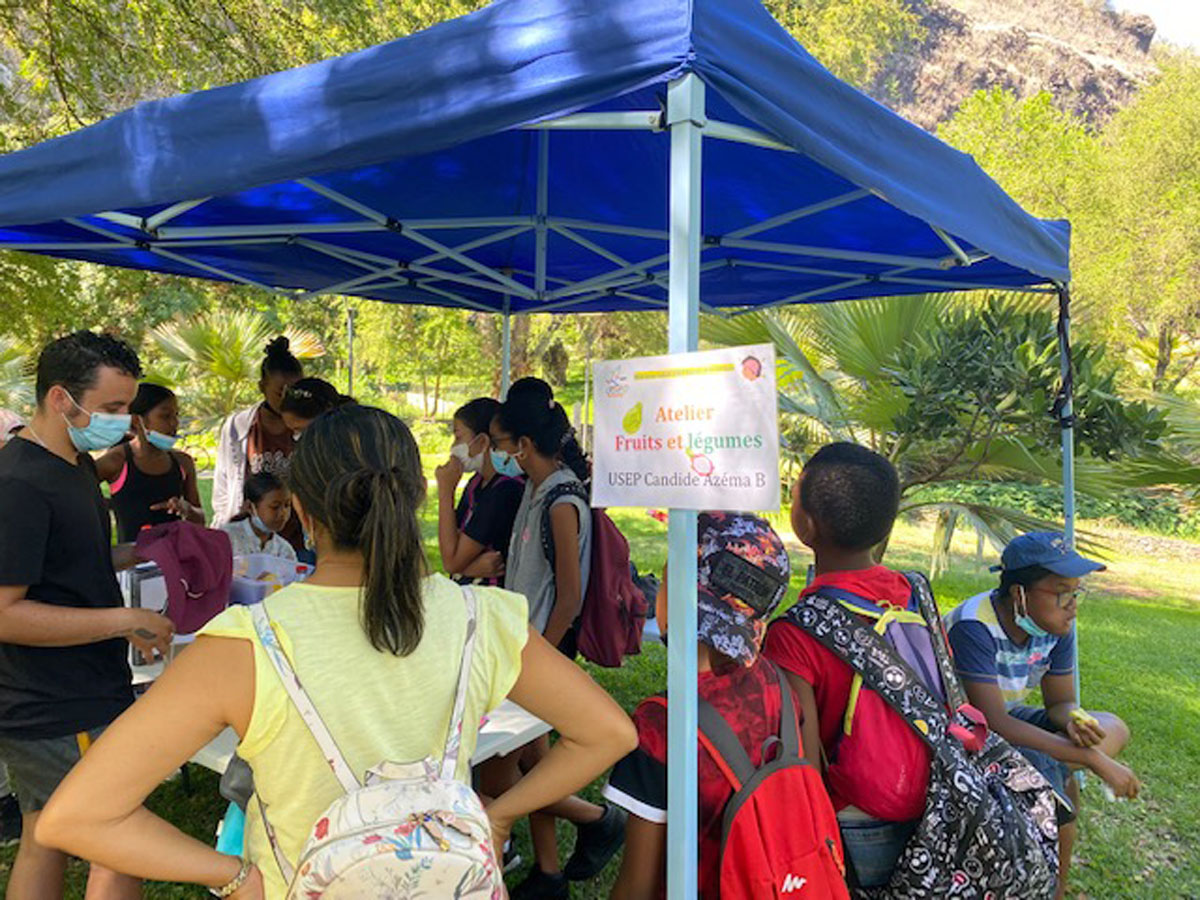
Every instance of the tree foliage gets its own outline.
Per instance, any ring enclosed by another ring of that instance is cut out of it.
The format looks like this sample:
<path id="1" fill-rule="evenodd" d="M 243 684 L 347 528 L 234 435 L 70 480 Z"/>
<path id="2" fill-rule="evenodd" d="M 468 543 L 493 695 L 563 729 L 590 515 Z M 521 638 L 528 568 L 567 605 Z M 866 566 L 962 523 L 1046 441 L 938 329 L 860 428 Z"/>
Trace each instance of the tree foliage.
<path id="1" fill-rule="evenodd" d="M 982 480 L 1054 485 L 1061 479 L 1057 425 L 1050 412 L 1059 378 L 1056 337 L 1052 313 L 1011 297 L 993 297 L 981 302 L 935 294 L 763 311 L 727 319 L 703 317 L 702 337 L 720 345 L 774 342 L 778 355 L 782 435 L 795 441 L 789 449 L 801 459 L 830 439 L 849 439 L 870 446 L 891 459 L 901 474 L 904 510 L 928 509 L 940 513 L 934 568 L 944 559 L 957 522 L 962 518 L 1000 547 L 1018 531 L 1054 526 L 1025 512 L 971 500 L 923 496 L 930 485 Z M 1077 346 L 1077 402 L 1081 456 L 1077 467 L 1078 489 L 1101 494 L 1112 492 L 1125 476 L 1113 463 L 1148 457 L 1164 468 L 1155 446 L 1167 428 L 1163 413 L 1145 403 L 1126 403 L 1116 394 L 1114 365 L 1104 363 L 1102 349 L 1081 341 Z"/>
<path id="2" fill-rule="evenodd" d="M 248 402 L 255 400 L 265 346 L 278 331 L 260 312 L 244 311 L 211 311 L 192 318 L 182 318 L 157 326 L 152 332 L 152 337 L 165 363 L 149 372 L 149 378 L 179 389 L 183 394 L 183 411 L 193 432 L 215 427 L 226 416 Z M 288 329 L 292 352 L 303 361 L 323 356 L 325 352 L 318 335 Z"/>
<path id="3" fill-rule="evenodd" d="M 1122 355 L 1141 387 L 1168 391 L 1180 389 L 1200 364 L 1200 62 L 1192 55 L 1165 59 L 1160 75 L 1100 132 L 1093 132 L 1080 120 L 1055 108 L 1048 93 L 1022 101 L 999 90 L 977 93 L 940 132 L 941 137 L 969 152 L 1021 203 L 1038 215 L 1069 218 L 1072 223 L 1072 264 L 1079 325 Z"/>
<path id="4" fill-rule="evenodd" d="M 885 59 L 903 45 L 919 41 L 924 36 L 920 19 L 908 3 L 901 0 L 767 0 L 766 7 L 804 46 L 838 77 L 857 85 L 865 85 L 874 79 Z"/>
<path id="5" fill-rule="evenodd" d="M 31 405 L 34 397 L 33 384 L 27 358 L 20 348 L 11 340 L 0 337 L 0 410 L 6 409 L 18 412 L 25 412 Z"/>

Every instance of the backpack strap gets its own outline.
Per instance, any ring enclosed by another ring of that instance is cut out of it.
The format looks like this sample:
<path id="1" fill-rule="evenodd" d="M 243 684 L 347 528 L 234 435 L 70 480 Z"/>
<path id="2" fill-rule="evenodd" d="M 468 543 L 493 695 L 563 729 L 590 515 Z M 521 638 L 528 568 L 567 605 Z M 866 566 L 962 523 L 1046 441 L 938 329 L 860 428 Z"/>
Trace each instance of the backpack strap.
<path id="1" fill-rule="evenodd" d="M 443 780 L 453 780 L 460 752 L 465 702 L 469 685 L 472 659 L 477 630 L 477 598 L 472 588 L 465 585 L 461 587 L 466 606 L 466 636 L 460 664 L 455 696 L 440 775 Z"/>
<path id="2" fill-rule="evenodd" d="M 874 620 L 873 631 L 883 636 L 891 622 L 926 625 L 926 618 L 910 609 L 903 609 L 890 605 L 884 607 L 853 592 L 832 586 L 823 586 L 812 592 L 838 602 L 843 607 L 858 615 Z M 843 718 L 842 734 L 849 737 L 852 733 L 852 724 L 863 682 L 862 675 L 855 671 L 851 684 L 849 698 Z M 910 607 L 914 604 L 910 598 Z"/>
<path id="3" fill-rule="evenodd" d="M 970 703 L 955 669 L 944 623 L 938 610 L 933 592 L 927 578 L 920 572 L 904 573 L 911 585 L 931 634 L 931 642 L 946 696 L 950 709 L 959 714 L 967 723 L 953 722 L 949 727 L 949 732 L 962 742 L 967 749 L 976 752 L 984 746 L 989 730 L 987 720 L 983 713 Z"/>
<path id="4" fill-rule="evenodd" d="M 736 791 L 752 778 L 757 769 L 736 734 L 722 715 L 704 699 L 699 699 L 698 716 L 701 743 Z M 768 745 L 778 740 L 784 757 L 801 757 L 802 742 L 797 721 L 795 696 L 783 672 L 776 664 L 770 663 L 779 684 L 781 704 L 779 736 L 768 740 Z"/>
<path id="5" fill-rule="evenodd" d="M 698 705 L 698 721 L 700 742 L 736 792 L 753 777 L 756 768 L 737 736 L 722 715 L 707 701 L 701 698 Z"/>
<path id="6" fill-rule="evenodd" d="M 957 709 L 967 705 L 967 698 L 954 666 L 947 635 L 934 595 L 928 580 L 924 574 L 916 571 L 903 573 L 911 586 L 920 611 L 925 620 L 931 634 L 931 641 L 947 698 L 952 708 Z"/>
<path id="7" fill-rule="evenodd" d="M 302 721 L 316 741 L 343 790 L 348 793 L 358 789 L 360 784 L 306 692 L 282 648 L 263 601 L 250 607 L 256 633 L 282 684 L 301 716 Z M 268 840 L 284 881 L 290 885 L 294 876 L 294 870 L 278 843 L 274 829 L 268 818 L 266 806 L 259 793 L 255 790 L 255 796 Z"/>
<path id="8" fill-rule="evenodd" d="M 886 640 L 835 601 L 818 593 L 807 597 L 788 612 L 789 619 L 862 676 L 863 683 L 878 694 L 917 734 L 922 741 L 936 750 L 952 724 L 949 714 L 915 673 Z"/>
<path id="9" fill-rule="evenodd" d="M 553 570 L 555 563 L 555 554 L 550 516 L 552 507 L 565 497 L 575 497 L 583 501 L 586 505 L 590 500 L 589 492 L 583 484 L 573 481 L 558 484 L 550 488 L 542 502 L 541 521 L 541 537 L 544 555 Z"/>
<path id="10" fill-rule="evenodd" d="M 302 721 L 320 748 L 341 787 L 348 793 L 361 788 L 360 783 L 301 683 L 284 651 L 269 617 L 265 601 L 250 607 L 253 621 L 259 639 L 276 671 L 285 690 L 300 714 Z"/>

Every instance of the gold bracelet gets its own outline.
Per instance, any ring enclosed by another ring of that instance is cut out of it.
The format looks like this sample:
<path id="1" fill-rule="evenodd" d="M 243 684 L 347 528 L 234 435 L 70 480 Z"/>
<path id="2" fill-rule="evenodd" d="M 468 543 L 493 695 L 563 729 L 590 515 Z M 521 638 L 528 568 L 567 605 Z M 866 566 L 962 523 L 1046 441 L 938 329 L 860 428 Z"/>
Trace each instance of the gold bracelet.
<path id="1" fill-rule="evenodd" d="M 243 859 L 239 870 L 233 879 L 222 887 L 218 888 L 209 888 L 210 893 L 215 897 L 222 898 L 228 898 L 244 885 L 248 878 L 252 868 L 252 862 Z"/>

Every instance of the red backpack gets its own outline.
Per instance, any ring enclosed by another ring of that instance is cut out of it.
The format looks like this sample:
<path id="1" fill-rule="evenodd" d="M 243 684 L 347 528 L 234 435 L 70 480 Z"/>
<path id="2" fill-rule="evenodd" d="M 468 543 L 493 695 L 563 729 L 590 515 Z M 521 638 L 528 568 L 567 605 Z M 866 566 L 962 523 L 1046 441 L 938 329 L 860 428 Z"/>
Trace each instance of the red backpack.
<path id="1" fill-rule="evenodd" d="M 930 775 L 930 750 L 906 722 L 877 693 L 864 685 L 861 673 L 855 672 L 844 718 L 829 759 L 825 777 L 831 789 L 870 816 L 889 821 L 907 821 L 919 818 L 925 812 L 927 787 Z M 817 589 L 815 593 L 860 616 L 873 620 L 874 629 L 913 670 L 938 701 L 945 706 L 945 690 L 940 676 L 929 627 L 922 615 L 912 609 L 883 608 L 849 591 L 827 586 Z M 784 615 L 796 625 L 811 634 L 803 598 Z"/>
<path id="2" fill-rule="evenodd" d="M 837 819 L 818 770 L 801 757 L 801 745 L 793 692 L 781 670 L 773 665 L 781 690 L 780 736 L 771 738 L 763 748 L 763 764 L 756 768 L 732 728 L 716 709 L 701 698 L 699 705 L 700 742 L 735 791 L 726 806 L 723 819 L 719 884 L 720 900 L 792 900 L 845 900 L 849 895 L 845 882 L 845 866 Z"/>
<path id="3" fill-rule="evenodd" d="M 633 583 L 628 542 L 603 509 L 592 509 L 592 543 L 590 572 L 578 625 L 578 652 L 590 662 L 606 667 L 620 667 L 625 656 L 639 654 L 647 615 L 647 599 Z M 588 489 L 579 482 L 568 482 L 551 487 L 544 501 L 542 513 L 542 533 L 543 553 L 553 569 L 554 551 L 550 519 L 550 509 L 561 497 L 574 496 L 587 503 L 590 499 Z"/>

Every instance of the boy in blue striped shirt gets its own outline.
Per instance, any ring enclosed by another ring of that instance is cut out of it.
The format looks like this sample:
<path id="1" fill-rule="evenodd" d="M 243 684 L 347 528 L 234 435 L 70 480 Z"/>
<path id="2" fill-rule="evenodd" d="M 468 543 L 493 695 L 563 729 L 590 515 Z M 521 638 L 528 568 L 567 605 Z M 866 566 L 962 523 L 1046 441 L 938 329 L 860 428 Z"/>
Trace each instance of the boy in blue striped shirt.
<path id="1" fill-rule="evenodd" d="M 1074 623 L 1084 575 L 1103 570 L 1105 566 L 1083 557 L 1069 547 L 1062 534 L 1045 532 L 1025 534 L 1011 541 L 1002 555 L 999 588 L 972 597 L 944 617 L 958 673 L 972 704 L 985 714 L 989 727 L 1019 749 L 1050 782 L 1064 804 L 1060 814 L 1060 873 L 1057 898 L 1065 896 L 1071 852 L 1076 835 L 1075 814 L 1079 801 L 1078 782 L 1069 776 L 1072 768 L 1087 767 L 1100 777 L 1116 797 L 1136 797 L 1140 784 L 1130 769 L 1112 759 L 1129 741 L 1129 728 L 1117 716 L 1102 712 L 1088 713 L 1078 706 L 1074 681 Z M 1040 687 L 1044 704 L 1039 708 L 1025 704 L 1026 697 Z"/>

